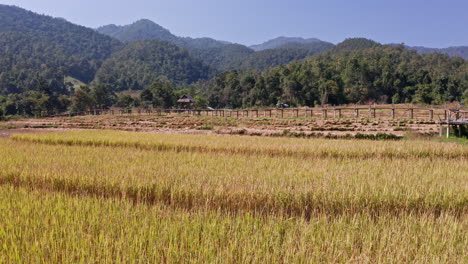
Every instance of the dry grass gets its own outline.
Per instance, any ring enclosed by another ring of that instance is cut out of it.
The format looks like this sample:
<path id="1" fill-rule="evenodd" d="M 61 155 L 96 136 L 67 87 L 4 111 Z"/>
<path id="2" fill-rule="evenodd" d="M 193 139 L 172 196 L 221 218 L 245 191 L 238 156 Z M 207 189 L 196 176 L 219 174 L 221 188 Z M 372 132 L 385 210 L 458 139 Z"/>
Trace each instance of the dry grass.
<path id="1" fill-rule="evenodd" d="M 0 140 L 0 209 L 0 241 L 6 241 L 0 252 L 0 262 L 159 262 L 225 262 L 229 263 L 250 262 L 284 263 L 301 262 L 353 262 L 357 263 L 394 262 L 443 262 L 462 263 L 467 260 L 468 236 L 466 230 L 468 226 L 468 147 L 458 144 L 421 141 L 390 142 L 302 139 L 166 135 L 107 131 L 84 131 L 35 135 L 18 135 L 9 140 Z M 24 250 L 32 245 L 33 250 Z"/>
<path id="2" fill-rule="evenodd" d="M 185 263 L 345 263 L 466 263 L 467 236 L 468 221 L 444 214 L 436 218 L 430 215 L 408 215 L 401 217 L 386 215 L 374 219 L 364 215 L 351 217 L 347 216 L 330 217 L 326 215 L 319 215 L 307 221 L 300 218 L 288 218 L 273 216 L 258 218 L 248 214 L 234 215 L 210 211 L 187 212 L 159 206 L 148 207 L 140 204 L 134 205 L 121 200 L 94 199 L 85 197 L 75 198 L 62 194 L 54 195 L 2 187 L 0 191 L 0 238 L 2 245 L 0 252 L 0 262 L 5 263 Z"/>

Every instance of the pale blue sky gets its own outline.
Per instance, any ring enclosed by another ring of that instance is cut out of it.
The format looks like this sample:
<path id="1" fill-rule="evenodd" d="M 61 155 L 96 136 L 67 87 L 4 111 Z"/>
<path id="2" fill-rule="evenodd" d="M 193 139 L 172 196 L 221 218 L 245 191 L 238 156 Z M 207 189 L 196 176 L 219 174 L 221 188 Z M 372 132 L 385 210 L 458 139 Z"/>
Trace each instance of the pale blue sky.
<path id="1" fill-rule="evenodd" d="M 444 47 L 462 45 L 468 45 L 468 0 L 447 0 L 443 1 L 427 0 L 363 0 L 359 1 L 347 0 L 229 0 L 72 0 L 0 0 L 0 3 L 20 6 L 38 13 L 65 18 L 70 21 L 84 26 L 93 27 L 108 24 L 127 24 L 141 18 L 148 18 L 167 28 L 178 36 L 208 37 L 251 45 L 279 36 L 291 36 L 314 37 L 335 43 L 339 42 L 349 37 L 365 37 L 384 43 L 405 43 L 412 46 L 417 45 L 433 47 Z"/>

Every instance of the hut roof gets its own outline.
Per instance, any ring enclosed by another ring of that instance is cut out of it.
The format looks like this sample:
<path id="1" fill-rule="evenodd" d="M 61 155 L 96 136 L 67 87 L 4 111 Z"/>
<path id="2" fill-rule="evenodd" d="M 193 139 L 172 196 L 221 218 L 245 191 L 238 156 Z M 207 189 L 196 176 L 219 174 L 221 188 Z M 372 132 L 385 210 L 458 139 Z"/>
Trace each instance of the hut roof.
<path id="1" fill-rule="evenodd" d="M 190 96 L 191 95 L 184 95 L 176 102 L 181 103 L 195 103 L 195 99 Z"/>

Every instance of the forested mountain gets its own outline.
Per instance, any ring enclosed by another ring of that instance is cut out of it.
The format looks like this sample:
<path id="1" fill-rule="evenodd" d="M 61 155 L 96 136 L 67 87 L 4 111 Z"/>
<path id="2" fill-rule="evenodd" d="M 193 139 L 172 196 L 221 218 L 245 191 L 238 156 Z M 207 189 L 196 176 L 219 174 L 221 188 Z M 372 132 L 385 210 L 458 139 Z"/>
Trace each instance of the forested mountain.
<path id="1" fill-rule="evenodd" d="M 179 37 L 173 34 L 168 30 L 152 21 L 146 19 L 142 19 L 130 25 L 122 26 L 110 25 L 101 27 L 96 30 L 99 32 L 110 36 L 125 42 L 140 40 L 146 40 L 153 39 L 164 40 L 186 49 L 194 56 L 198 58 L 213 68 L 219 71 L 231 70 L 240 67 L 244 58 L 254 52 L 254 51 L 245 46 L 238 44 L 233 44 L 223 41 L 219 41 L 209 38 L 201 38 Z"/>
<path id="2" fill-rule="evenodd" d="M 180 37 L 173 34 L 167 29 L 148 19 L 141 19 L 129 25 L 119 26 L 113 24 L 100 27 L 96 30 L 101 33 L 112 37 L 124 42 L 153 39 L 164 40 L 172 43 L 180 47 L 189 48 L 214 48 L 223 46 L 230 43 L 215 40 L 210 38 L 200 38 Z"/>
<path id="3" fill-rule="evenodd" d="M 240 68 L 246 58 L 255 52 L 245 46 L 237 44 L 229 44 L 221 47 L 205 48 L 190 49 L 190 53 L 196 57 L 202 60 L 209 65 L 220 72 L 236 69 Z"/>
<path id="4" fill-rule="evenodd" d="M 120 42 L 109 37 L 97 33 L 91 29 L 75 25 L 64 20 L 36 14 L 14 6 L 0 5 L 0 94 L 17 93 L 36 88 L 38 79 L 44 80 L 51 84 L 56 91 L 65 92 L 63 81 L 64 76 L 69 75 L 86 82 L 91 81 L 103 60 L 108 57 L 121 46 Z"/>
<path id="5" fill-rule="evenodd" d="M 373 103 L 441 103 L 448 101 L 468 101 L 468 62 L 458 58 L 453 58 L 440 54 L 432 54 L 420 55 L 401 46 L 396 47 L 374 44 L 359 38 L 358 40 L 349 40 L 339 45 L 341 52 L 330 51 L 324 54 L 277 67 L 271 68 L 264 72 L 252 71 L 237 71 L 225 72 L 203 86 L 205 95 L 213 107 L 233 107 L 272 106 L 279 102 L 283 102 L 299 106 L 314 106 L 324 104 Z"/>
<path id="6" fill-rule="evenodd" d="M 212 73 L 209 67 L 200 60 L 193 57 L 185 50 L 173 44 L 166 41 L 156 40 L 143 40 L 128 43 L 123 49 L 115 53 L 108 59 L 103 64 L 97 73 L 95 82 L 105 84 L 112 86 L 115 91 L 130 90 L 141 90 L 155 82 L 160 78 L 164 77 L 178 84 L 185 84 L 192 83 L 199 80 L 208 78 Z"/>
<path id="7" fill-rule="evenodd" d="M 336 45 L 331 51 L 334 53 L 343 53 L 352 52 L 358 50 L 366 49 L 381 46 L 381 44 L 372 40 L 364 38 L 349 38 Z"/>
<path id="8" fill-rule="evenodd" d="M 330 43 L 319 41 L 321 42 L 305 43 L 289 43 L 274 49 L 269 49 L 256 52 L 252 54 L 245 59 L 239 69 L 252 69 L 265 70 L 271 67 L 289 63 L 290 62 L 303 59 L 310 56 L 318 55 L 331 49 L 335 46 Z"/>
<path id="9" fill-rule="evenodd" d="M 315 38 L 303 39 L 305 38 L 295 37 L 279 37 L 265 42 L 261 44 L 255 45 L 250 46 L 250 48 L 256 51 L 260 51 L 269 49 L 273 49 L 278 48 L 286 44 L 293 43 L 303 44 L 307 44 L 321 42 L 321 40 Z"/>
<path id="10" fill-rule="evenodd" d="M 290 38 L 281 37 L 253 47 L 253 49 L 239 44 L 231 44 L 227 42 L 219 41 L 209 38 L 200 38 L 178 37 L 165 28 L 147 19 L 142 19 L 130 25 L 123 26 L 109 25 L 98 28 L 97 31 L 118 39 L 124 42 L 139 40 L 153 39 L 166 40 L 178 46 L 186 49 L 194 56 L 198 58 L 219 72 L 230 70 L 243 68 L 264 70 L 269 67 L 278 65 L 288 63 L 294 60 L 302 59 L 308 56 L 315 55 L 332 48 L 333 44 L 316 39 Z M 261 52 L 255 53 L 254 49 L 256 50 Z"/>
<path id="11" fill-rule="evenodd" d="M 451 47 L 447 48 L 442 48 L 440 49 L 436 48 L 418 47 L 404 46 L 407 48 L 412 50 L 416 50 L 417 52 L 421 54 L 434 53 L 438 53 L 445 54 L 452 57 L 460 57 L 466 59 L 464 60 L 468 60 L 468 46 Z"/>
<path id="12" fill-rule="evenodd" d="M 116 96 L 115 91 L 146 89 L 146 99 L 142 98 L 140 102 L 149 102 L 155 107 L 170 106 L 169 101 L 160 106 L 161 98 L 176 98 L 176 89 L 185 88 L 205 97 L 213 107 L 235 107 L 272 106 L 279 102 L 286 102 L 292 105 L 307 105 L 381 102 L 388 103 L 416 102 L 421 103 L 442 103 L 448 101 L 463 101 L 468 103 L 468 62 L 460 58 L 451 58 L 440 53 L 466 57 L 466 47 L 439 49 L 415 48 L 419 53 L 436 52 L 422 55 L 402 45 L 385 45 L 363 38 L 352 38 L 335 45 L 315 39 L 289 38 L 278 38 L 255 47 L 258 51 L 242 45 L 223 42 L 208 38 L 188 38 L 178 37 L 149 20 L 141 20 L 131 25 L 121 27 L 113 25 L 102 27 L 98 31 L 73 24 L 63 19 L 36 14 L 17 7 L 0 5 L 0 115 L 35 115 L 46 112 L 50 114 L 64 111 L 68 109 L 77 110 L 106 107 L 113 105 L 126 106 L 137 105 L 138 101 L 128 97 Z"/>

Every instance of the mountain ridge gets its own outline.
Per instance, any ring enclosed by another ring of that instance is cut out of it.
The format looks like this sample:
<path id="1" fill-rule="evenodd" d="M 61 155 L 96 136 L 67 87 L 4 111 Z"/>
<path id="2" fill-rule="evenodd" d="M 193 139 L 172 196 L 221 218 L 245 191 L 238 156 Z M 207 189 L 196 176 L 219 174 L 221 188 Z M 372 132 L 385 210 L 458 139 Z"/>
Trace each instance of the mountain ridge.
<path id="1" fill-rule="evenodd" d="M 323 41 L 317 38 L 306 38 L 308 39 L 301 37 L 289 37 L 281 36 L 273 39 L 268 40 L 260 44 L 253 45 L 249 46 L 251 48 L 256 51 L 260 51 L 268 49 L 274 49 L 282 46 L 286 44 L 293 43 L 306 44 L 319 42 Z"/>
<path id="2" fill-rule="evenodd" d="M 140 19 L 130 24 L 121 26 L 113 24 L 106 25 L 99 27 L 95 30 L 100 33 L 110 36 L 124 42 L 152 39 L 156 39 L 168 41 L 181 47 L 187 48 L 210 47 L 219 47 L 230 43 L 229 42 L 216 40 L 208 37 L 197 38 L 176 36 L 168 29 L 148 19 Z"/>

